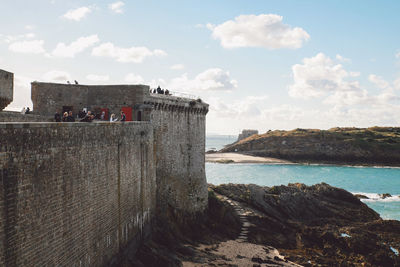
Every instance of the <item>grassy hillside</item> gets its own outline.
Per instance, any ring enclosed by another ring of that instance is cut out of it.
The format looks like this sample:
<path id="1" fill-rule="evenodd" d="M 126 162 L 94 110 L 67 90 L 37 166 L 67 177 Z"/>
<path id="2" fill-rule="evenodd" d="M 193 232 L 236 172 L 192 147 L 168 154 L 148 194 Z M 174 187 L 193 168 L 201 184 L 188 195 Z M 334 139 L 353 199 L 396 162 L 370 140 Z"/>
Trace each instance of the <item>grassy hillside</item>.
<path id="1" fill-rule="evenodd" d="M 294 160 L 297 161 L 322 162 L 357 163 L 364 164 L 377 164 L 400 165 L 400 127 L 372 127 L 370 128 L 333 128 L 328 130 L 310 129 L 297 129 L 290 131 L 269 131 L 266 133 L 249 137 L 238 142 L 228 146 L 221 150 L 223 152 L 232 152 L 236 151 L 261 156 L 268 156 Z"/>

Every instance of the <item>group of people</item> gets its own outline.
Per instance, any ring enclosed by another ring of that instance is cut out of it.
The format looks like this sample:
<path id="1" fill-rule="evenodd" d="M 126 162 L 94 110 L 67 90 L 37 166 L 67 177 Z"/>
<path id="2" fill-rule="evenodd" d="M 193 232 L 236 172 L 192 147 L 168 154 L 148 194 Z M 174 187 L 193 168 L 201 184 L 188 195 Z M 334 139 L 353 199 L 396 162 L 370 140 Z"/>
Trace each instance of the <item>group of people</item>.
<path id="1" fill-rule="evenodd" d="M 57 111 L 54 116 L 55 123 L 56 122 L 74 122 L 76 121 L 72 111 L 66 112 L 65 111 L 61 117 L 61 114 Z M 87 111 L 87 113 L 85 109 L 81 111 L 80 111 L 77 117 L 78 120 L 79 118 L 79 122 L 90 122 L 94 121 L 96 117 L 91 111 Z M 126 120 L 126 115 L 122 110 L 120 114 L 120 119 L 117 118 L 115 114 L 111 114 L 109 121 L 110 122 L 114 122 L 118 121 L 125 122 Z M 106 115 L 105 111 L 103 111 L 100 116 L 100 121 L 105 121 L 106 119 Z"/>
<path id="2" fill-rule="evenodd" d="M 159 85 L 156 89 L 152 90 L 150 88 L 150 93 L 158 94 L 171 95 L 168 89 L 161 89 L 161 88 Z"/>
<path id="3" fill-rule="evenodd" d="M 30 114 L 30 108 L 29 107 L 25 108 L 25 107 L 21 110 L 21 114 Z"/>

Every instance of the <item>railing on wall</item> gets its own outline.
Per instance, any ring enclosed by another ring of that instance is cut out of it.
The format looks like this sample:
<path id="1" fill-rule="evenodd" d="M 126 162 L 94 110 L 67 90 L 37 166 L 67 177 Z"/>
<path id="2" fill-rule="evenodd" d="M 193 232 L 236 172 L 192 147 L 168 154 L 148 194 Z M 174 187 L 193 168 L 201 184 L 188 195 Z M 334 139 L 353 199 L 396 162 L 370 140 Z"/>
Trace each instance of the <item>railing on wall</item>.
<path id="1" fill-rule="evenodd" d="M 172 96 L 191 99 L 197 99 L 201 97 L 191 94 L 185 93 L 173 91 L 168 90 L 169 92 L 170 93 L 166 96 Z M 150 90 L 151 95 L 152 94 L 159 95 L 167 95 L 165 94 L 160 94 L 156 92 L 155 94 L 154 92 L 155 88 L 154 88 Z M 164 91 L 165 93 L 165 88 Z"/>

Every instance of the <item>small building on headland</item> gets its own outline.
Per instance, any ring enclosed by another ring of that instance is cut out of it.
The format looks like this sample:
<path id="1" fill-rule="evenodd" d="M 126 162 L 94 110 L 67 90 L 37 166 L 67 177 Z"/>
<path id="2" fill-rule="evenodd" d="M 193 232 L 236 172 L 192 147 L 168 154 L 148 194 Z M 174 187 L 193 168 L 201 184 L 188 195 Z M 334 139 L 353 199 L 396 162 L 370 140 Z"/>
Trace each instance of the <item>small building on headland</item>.
<path id="1" fill-rule="evenodd" d="M 149 237 L 155 220 L 164 222 L 170 215 L 183 222 L 202 215 L 207 207 L 208 197 L 205 169 L 205 119 L 209 105 L 200 100 L 161 94 L 151 94 L 147 85 L 82 85 L 32 82 L 33 109 L 30 115 L 19 112 L 1 111 L 12 99 L 12 74 L 1 72 L 0 81 L 0 97 L 1 101 L 0 118 L 0 266 L 104 266 L 114 262 L 126 251 L 134 252 L 135 248 Z M 75 115 L 83 109 L 110 114 L 125 111 L 127 122 L 96 121 L 92 122 L 54 122 L 54 112 L 72 111 Z"/>
<path id="2" fill-rule="evenodd" d="M 239 141 L 246 138 L 259 133 L 258 130 L 246 129 L 242 130 L 242 133 L 239 134 L 237 141 Z"/>

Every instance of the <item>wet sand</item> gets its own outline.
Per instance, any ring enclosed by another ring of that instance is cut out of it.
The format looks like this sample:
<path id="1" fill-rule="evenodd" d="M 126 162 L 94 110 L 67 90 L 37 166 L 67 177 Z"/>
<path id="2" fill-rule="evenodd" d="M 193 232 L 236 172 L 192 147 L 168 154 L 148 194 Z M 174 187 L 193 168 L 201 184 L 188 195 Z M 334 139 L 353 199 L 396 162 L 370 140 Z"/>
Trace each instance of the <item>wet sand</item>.
<path id="1" fill-rule="evenodd" d="M 275 158 L 265 157 L 259 157 L 253 156 L 237 153 L 213 153 L 209 154 L 206 154 L 206 162 L 219 163 L 256 163 L 277 164 L 293 164 L 293 162 L 285 160 Z"/>

